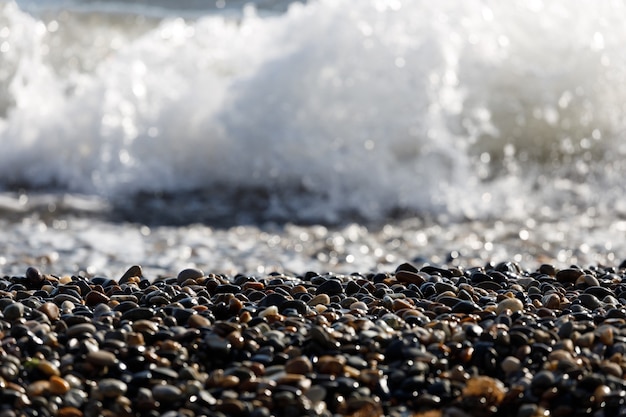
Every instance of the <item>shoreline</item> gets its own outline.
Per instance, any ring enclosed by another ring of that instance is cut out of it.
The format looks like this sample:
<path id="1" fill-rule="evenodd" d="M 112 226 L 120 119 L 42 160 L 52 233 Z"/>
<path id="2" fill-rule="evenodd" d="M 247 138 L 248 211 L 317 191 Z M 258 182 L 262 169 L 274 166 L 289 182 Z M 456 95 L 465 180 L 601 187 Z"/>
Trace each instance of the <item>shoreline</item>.
<path id="1" fill-rule="evenodd" d="M 181 226 L 153 225 L 112 221 L 86 212 L 81 215 L 71 210 L 46 214 L 44 210 L 21 213 L 13 208 L 0 219 L 4 239 L 0 244 L 0 274 L 22 274 L 25 264 L 62 274 L 79 273 L 88 277 L 121 275 L 129 265 L 139 261 L 148 275 L 155 277 L 190 267 L 228 274 L 242 273 L 256 275 L 274 272 L 292 274 L 308 270 L 342 273 L 392 272 L 396 265 L 403 262 L 458 265 L 480 267 L 492 262 L 515 261 L 532 270 L 545 262 L 564 268 L 571 264 L 588 265 L 615 265 L 626 252 L 626 243 L 623 238 L 626 222 L 619 217 L 595 216 L 584 213 L 574 216 L 549 217 L 544 219 L 523 218 L 479 219 L 460 221 L 438 221 L 420 218 L 390 219 L 379 225 L 348 223 L 341 225 L 302 225 L 291 223 L 267 223 L 220 227 L 197 223 Z M 85 211 L 94 209 L 86 202 L 80 202 Z"/>
<path id="2" fill-rule="evenodd" d="M 280 416 L 296 415 L 403 416 L 490 416 L 581 415 L 608 416 L 626 412 L 626 357 L 626 262 L 612 267 L 576 266 L 560 269 L 547 263 L 527 272 L 514 261 L 483 267 L 398 264 L 392 272 L 340 274 L 286 274 L 230 275 L 208 273 L 189 267 L 170 277 L 152 277 L 136 264 L 119 277 L 56 276 L 29 266 L 22 274 L 0 279 L 2 322 L 0 378 L 2 389 L 1 415 L 115 416 L 199 415 Z"/>

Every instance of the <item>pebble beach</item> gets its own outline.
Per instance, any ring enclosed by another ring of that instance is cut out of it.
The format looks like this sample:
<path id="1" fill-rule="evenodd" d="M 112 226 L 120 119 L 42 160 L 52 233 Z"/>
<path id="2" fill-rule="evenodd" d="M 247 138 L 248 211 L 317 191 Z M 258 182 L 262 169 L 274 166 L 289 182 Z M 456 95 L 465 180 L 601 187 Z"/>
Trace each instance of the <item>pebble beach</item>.
<path id="1" fill-rule="evenodd" d="M 561 269 L 546 263 L 529 272 L 513 261 L 476 267 L 400 263 L 392 272 L 342 274 L 307 272 L 297 275 L 274 273 L 256 276 L 207 273 L 191 267 L 170 276 L 149 277 L 138 264 L 116 277 L 58 276 L 30 266 L 22 274 L 0 278 L 1 416 L 383 416 L 613 416 L 626 414 L 626 388 L 623 376 L 626 365 L 626 309 L 624 305 L 626 262 L 616 266 L 572 266 Z"/>

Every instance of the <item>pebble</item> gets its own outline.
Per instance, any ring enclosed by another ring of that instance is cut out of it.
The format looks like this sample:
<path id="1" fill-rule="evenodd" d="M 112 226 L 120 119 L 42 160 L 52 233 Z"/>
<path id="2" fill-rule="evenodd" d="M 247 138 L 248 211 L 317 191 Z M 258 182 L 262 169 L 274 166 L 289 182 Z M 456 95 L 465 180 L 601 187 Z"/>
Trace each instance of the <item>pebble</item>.
<path id="1" fill-rule="evenodd" d="M 92 364 L 100 366 L 112 366 L 117 362 L 117 358 L 114 353 L 108 351 L 102 350 L 94 351 L 88 353 L 85 358 L 86 361 Z"/>
<path id="2" fill-rule="evenodd" d="M 2 311 L 4 318 L 12 322 L 17 320 L 23 317 L 25 311 L 25 307 L 22 303 L 18 302 L 13 302 L 5 307 Z"/>
<path id="3" fill-rule="evenodd" d="M 109 398 L 113 398 L 118 397 L 125 394 L 128 388 L 127 384 L 120 380 L 112 378 L 105 378 L 100 380 L 97 387 L 99 392 L 105 397 Z"/>
<path id="4" fill-rule="evenodd" d="M 330 296 L 342 294 L 344 291 L 340 281 L 336 279 L 328 279 L 323 282 L 316 290 L 316 294 L 325 294 Z"/>
<path id="5" fill-rule="evenodd" d="M 524 310 L 524 305 L 522 301 L 516 298 L 506 298 L 497 304 L 496 310 L 496 314 L 501 314 L 509 309 L 511 312 L 518 312 Z"/>
<path id="6" fill-rule="evenodd" d="M 188 280 L 196 280 L 205 276 L 202 270 L 193 268 L 189 268 L 183 270 L 179 272 L 176 279 L 178 284 L 182 284 Z"/>
<path id="7" fill-rule="evenodd" d="M 306 303 L 310 306 L 322 305 L 326 305 L 330 304 L 330 299 L 329 295 L 322 293 L 324 294 L 319 294 L 314 297 L 310 300 Z"/>
<path id="8" fill-rule="evenodd" d="M 47 316 L 51 322 L 54 322 L 58 320 L 60 315 L 60 311 L 59 307 L 55 304 L 51 302 L 45 302 L 37 309 L 41 312 Z"/>
<path id="9" fill-rule="evenodd" d="M 56 375 L 52 375 L 49 380 L 49 389 L 52 394 L 57 395 L 62 395 L 67 393 L 70 389 L 70 384 L 64 379 Z"/>
<path id="10" fill-rule="evenodd" d="M 165 402 L 174 402 L 179 400 L 182 396 L 182 391 L 177 387 L 172 385 L 166 384 L 162 384 L 152 387 L 152 394 L 155 400 Z"/>

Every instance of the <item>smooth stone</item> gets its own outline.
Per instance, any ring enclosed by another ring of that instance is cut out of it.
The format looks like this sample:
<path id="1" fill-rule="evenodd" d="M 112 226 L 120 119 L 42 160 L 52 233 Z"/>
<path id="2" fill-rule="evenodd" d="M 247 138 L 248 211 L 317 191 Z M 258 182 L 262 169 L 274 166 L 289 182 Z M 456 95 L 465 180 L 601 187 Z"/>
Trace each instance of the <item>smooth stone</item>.
<path id="1" fill-rule="evenodd" d="M 518 371 L 521 367 L 521 361 L 516 357 L 512 356 L 508 356 L 502 361 L 501 366 L 502 370 L 506 373 L 510 373 Z"/>
<path id="2" fill-rule="evenodd" d="M 263 297 L 257 304 L 262 307 L 275 306 L 280 308 L 283 304 L 289 300 L 285 295 L 278 293 L 270 293 Z"/>
<path id="3" fill-rule="evenodd" d="M 471 301 L 463 300 L 456 303 L 452 308 L 451 313 L 458 313 L 469 314 L 478 312 L 482 311 L 481 307 L 477 304 Z"/>
<path id="4" fill-rule="evenodd" d="M 160 329 L 157 323 L 151 320 L 141 319 L 142 320 L 137 320 L 133 322 L 131 326 L 133 331 L 142 334 L 154 334 Z"/>
<path id="5" fill-rule="evenodd" d="M 285 365 L 285 372 L 292 374 L 298 374 L 302 375 L 307 374 L 313 371 L 313 365 L 310 359 L 304 356 L 300 356 L 292 359 L 288 361 Z"/>
<path id="6" fill-rule="evenodd" d="M 120 380 L 112 378 L 104 378 L 99 381 L 97 386 L 100 393 L 105 397 L 109 398 L 113 398 L 118 397 L 125 394 L 128 388 L 127 384 Z"/>
<path id="7" fill-rule="evenodd" d="M 323 327 L 315 326 L 309 330 L 311 339 L 320 344 L 322 347 L 330 349 L 338 348 L 340 344 L 330 335 L 328 331 L 326 331 Z"/>
<path id="8" fill-rule="evenodd" d="M 66 334 L 68 337 L 87 336 L 92 335 L 96 333 L 96 328 L 94 324 L 88 323 L 78 323 L 80 324 L 75 324 L 71 326 L 67 329 Z"/>
<path id="9" fill-rule="evenodd" d="M 396 274 L 401 271 L 417 272 L 419 271 L 417 267 L 414 265 L 410 263 L 403 263 L 396 268 L 395 272 Z"/>
<path id="10" fill-rule="evenodd" d="M 558 271 L 555 276 L 555 277 L 558 282 L 565 283 L 575 283 L 579 277 L 585 274 L 582 270 L 573 268 L 568 268 Z"/>
<path id="11" fill-rule="evenodd" d="M 537 271 L 543 274 L 551 276 L 555 276 L 557 272 L 556 268 L 552 265 L 548 264 L 542 264 Z"/>
<path id="12" fill-rule="evenodd" d="M 556 377 L 553 372 L 546 370 L 542 370 L 537 373 L 533 378 L 531 384 L 532 388 L 542 389 L 546 389 L 554 385 L 556 380 Z"/>
<path id="13" fill-rule="evenodd" d="M 103 350 L 99 350 L 97 351 L 88 353 L 85 358 L 87 362 L 97 365 L 102 366 L 111 366 L 117 363 L 118 360 L 115 354 L 111 352 Z"/>
<path id="14" fill-rule="evenodd" d="M 152 394 L 155 400 L 163 402 L 174 402 L 180 400 L 183 394 L 181 390 L 177 387 L 169 384 L 161 384 L 155 385 L 152 389 Z"/>
<path id="15" fill-rule="evenodd" d="M 210 328 L 212 324 L 211 320 L 199 314 L 192 314 L 187 321 L 187 325 L 191 328 Z"/>
<path id="16" fill-rule="evenodd" d="M 296 311 L 299 314 L 303 315 L 310 311 L 310 310 L 305 302 L 301 300 L 287 300 L 280 306 L 280 310 L 282 311 L 286 311 L 292 309 Z"/>
<path id="17" fill-rule="evenodd" d="M 602 299 L 609 296 L 613 296 L 614 295 L 612 291 L 608 288 L 603 287 L 599 285 L 599 283 L 596 285 L 587 287 L 584 291 L 585 294 L 590 294 L 598 298 L 598 299 Z"/>
<path id="18" fill-rule="evenodd" d="M 320 285 L 318 287 L 316 290 L 316 295 L 322 294 L 326 294 L 330 296 L 342 294 L 344 292 L 343 287 L 341 283 L 338 279 L 334 279 L 330 278 L 332 279 L 328 279 Z"/>
<path id="19" fill-rule="evenodd" d="M 421 285 L 427 280 L 418 272 L 403 270 L 395 272 L 395 276 L 398 281 L 399 282 L 407 284 L 412 284 Z"/>
<path id="20" fill-rule="evenodd" d="M 524 310 L 524 305 L 522 301 L 516 298 L 507 298 L 498 303 L 496 310 L 496 314 L 500 314 L 508 310 L 512 312 L 518 312 Z"/>
<path id="21" fill-rule="evenodd" d="M 137 265 L 134 265 L 129 268 L 122 276 L 119 280 L 120 284 L 128 282 L 130 278 L 137 277 L 143 277 L 143 272 L 141 266 Z"/>
<path id="22" fill-rule="evenodd" d="M 81 305 L 82 301 L 80 297 L 77 297 L 69 294 L 63 293 L 62 293 L 55 296 L 54 297 L 52 301 L 56 304 L 60 306 L 64 303 L 69 302 L 75 305 Z"/>
<path id="23" fill-rule="evenodd" d="M 202 270 L 194 268 L 189 268 L 183 270 L 178 273 L 177 278 L 177 284 L 181 284 L 188 280 L 196 280 L 205 276 L 204 272 Z"/>
<path id="24" fill-rule="evenodd" d="M 319 294 L 317 295 L 307 302 L 308 305 L 312 307 L 318 305 L 329 305 L 330 303 L 330 299 L 329 295 L 325 294 Z"/>
<path id="25" fill-rule="evenodd" d="M 584 294 L 580 294 L 577 298 L 581 303 L 583 305 L 591 310 L 594 310 L 603 306 L 603 305 L 597 297 L 591 294 L 587 293 L 582 293 Z"/>
<path id="26" fill-rule="evenodd" d="M 5 319 L 10 321 L 14 321 L 19 319 L 23 317 L 25 312 L 25 306 L 20 302 L 13 302 L 5 307 L 3 310 L 3 314 Z"/>
<path id="27" fill-rule="evenodd" d="M 154 309 L 147 307 L 136 307 L 138 308 L 133 308 L 124 312 L 120 319 L 123 320 L 127 320 L 132 321 L 144 319 L 151 319 L 155 313 Z"/>
<path id="28" fill-rule="evenodd" d="M 50 387 L 49 388 L 50 392 L 54 395 L 63 395 L 67 393 L 70 389 L 70 384 L 66 380 L 59 376 L 54 375 L 49 378 Z"/>
<path id="29" fill-rule="evenodd" d="M 159 378 L 165 380 L 174 380 L 178 379 L 179 375 L 179 373 L 175 370 L 169 368 L 163 367 L 155 367 L 151 369 L 152 374 L 155 378 Z"/>
<path id="30" fill-rule="evenodd" d="M 26 391 L 29 396 L 41 396 L 49 393 L 50 386 L 50 382 L 47 380 L 39 380 L 32 382 L 26 386 Z"/>
<path id="31" fill-rule="evenodd" d="M 55 304 L 51 302 L 44 302 L 38 309 L 39 311 L 47 316 L 51 322 L 54 322 L 58 320 L 60 316 L 60 311 L 59 307 Z"/>
<path id="32" fill-rule="evenodd" d="M 25 275 L 27 280 L 29 284 L 35 286 L 40 285 L 44 282 L 44 277 L 38 269 L 33 267 L 28 267 Z"/>
<path id="33" fill-rule="evenodd" d="M 58 376 L 61 374 L 57 366 L 51 362 L 47 360 L 40 360 L 38 364 L 37 365 L 37 369 L 45 374 L 45 375 L 50 376 Z"/>
<path id="34" fill-rule="evenodd" d="M 232 284 L 220 284 L 214 289 L 213 293 L 216 294 L 237 294 L 239 293 L 243 290 L 240 286 Z"/>
<path id="35" fill-rule="evenodd" d="M 83 413 L 79 408 L 71 406 L 66 406 L 59 408 L 59 409 L 57 413 L 57 417 L 83 417 Z"/>
<path id="36" fill-rule="evenodd" d="M 597 278 L 592 275 L 586 274 L 584 274 L 576 280 L 576 284 L 578 285 L 595 287 L 600 285 L 600 284 Z"/>
<path id="37" fill-rule="evenodd" d="M 551 294 L 547 294 L 542 297 L 541 302 L 546 308 L 551 309 L 558 309 L 560 306 L 561 300 L 559 296 L 558 295 L 554 293 L 549 293 Z"/>
<path id="38" fill-rule="evenodd" d="M 96 291 L 90 291 L 85 297 L 85 303 L 86 305 L 91 307 L 95 306 L 99 304 L 105 304 L 109 302 L 110 298 L 104 294 L 100 292 Z"/>

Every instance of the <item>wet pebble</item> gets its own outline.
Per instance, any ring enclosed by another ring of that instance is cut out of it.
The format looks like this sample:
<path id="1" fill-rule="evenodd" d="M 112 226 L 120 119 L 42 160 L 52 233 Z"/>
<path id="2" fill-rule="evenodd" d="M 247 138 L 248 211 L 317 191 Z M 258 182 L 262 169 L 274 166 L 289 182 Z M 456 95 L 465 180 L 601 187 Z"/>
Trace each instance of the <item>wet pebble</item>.
<path id="1" fill-rule="evenodd" d="M 111 352 L 103 350 L 93 351 L 88 353 L 85 358 L 86 361 L 92 364 L 100 366 L 110 366 L 114 365 L 117 361 L 115 354 Z"/>
<path id="2" fill-rule="evenodd" d="M 98 384 L 98 390 L 104 397 L 111 398 L 118 397 L 125 394 L 128 388 L 126 383 L 117 379 L 109 378 L 105 378 L 100 380 Z"/>
<path id="3" fill-rule="evenodd" d="M 506 311 L 517 312 L 524 310 L 524 305 L 522 301 L 516 298 L 506 298 L 497 304 L 496 310 L 496 314 L 501 314 Z"/>

